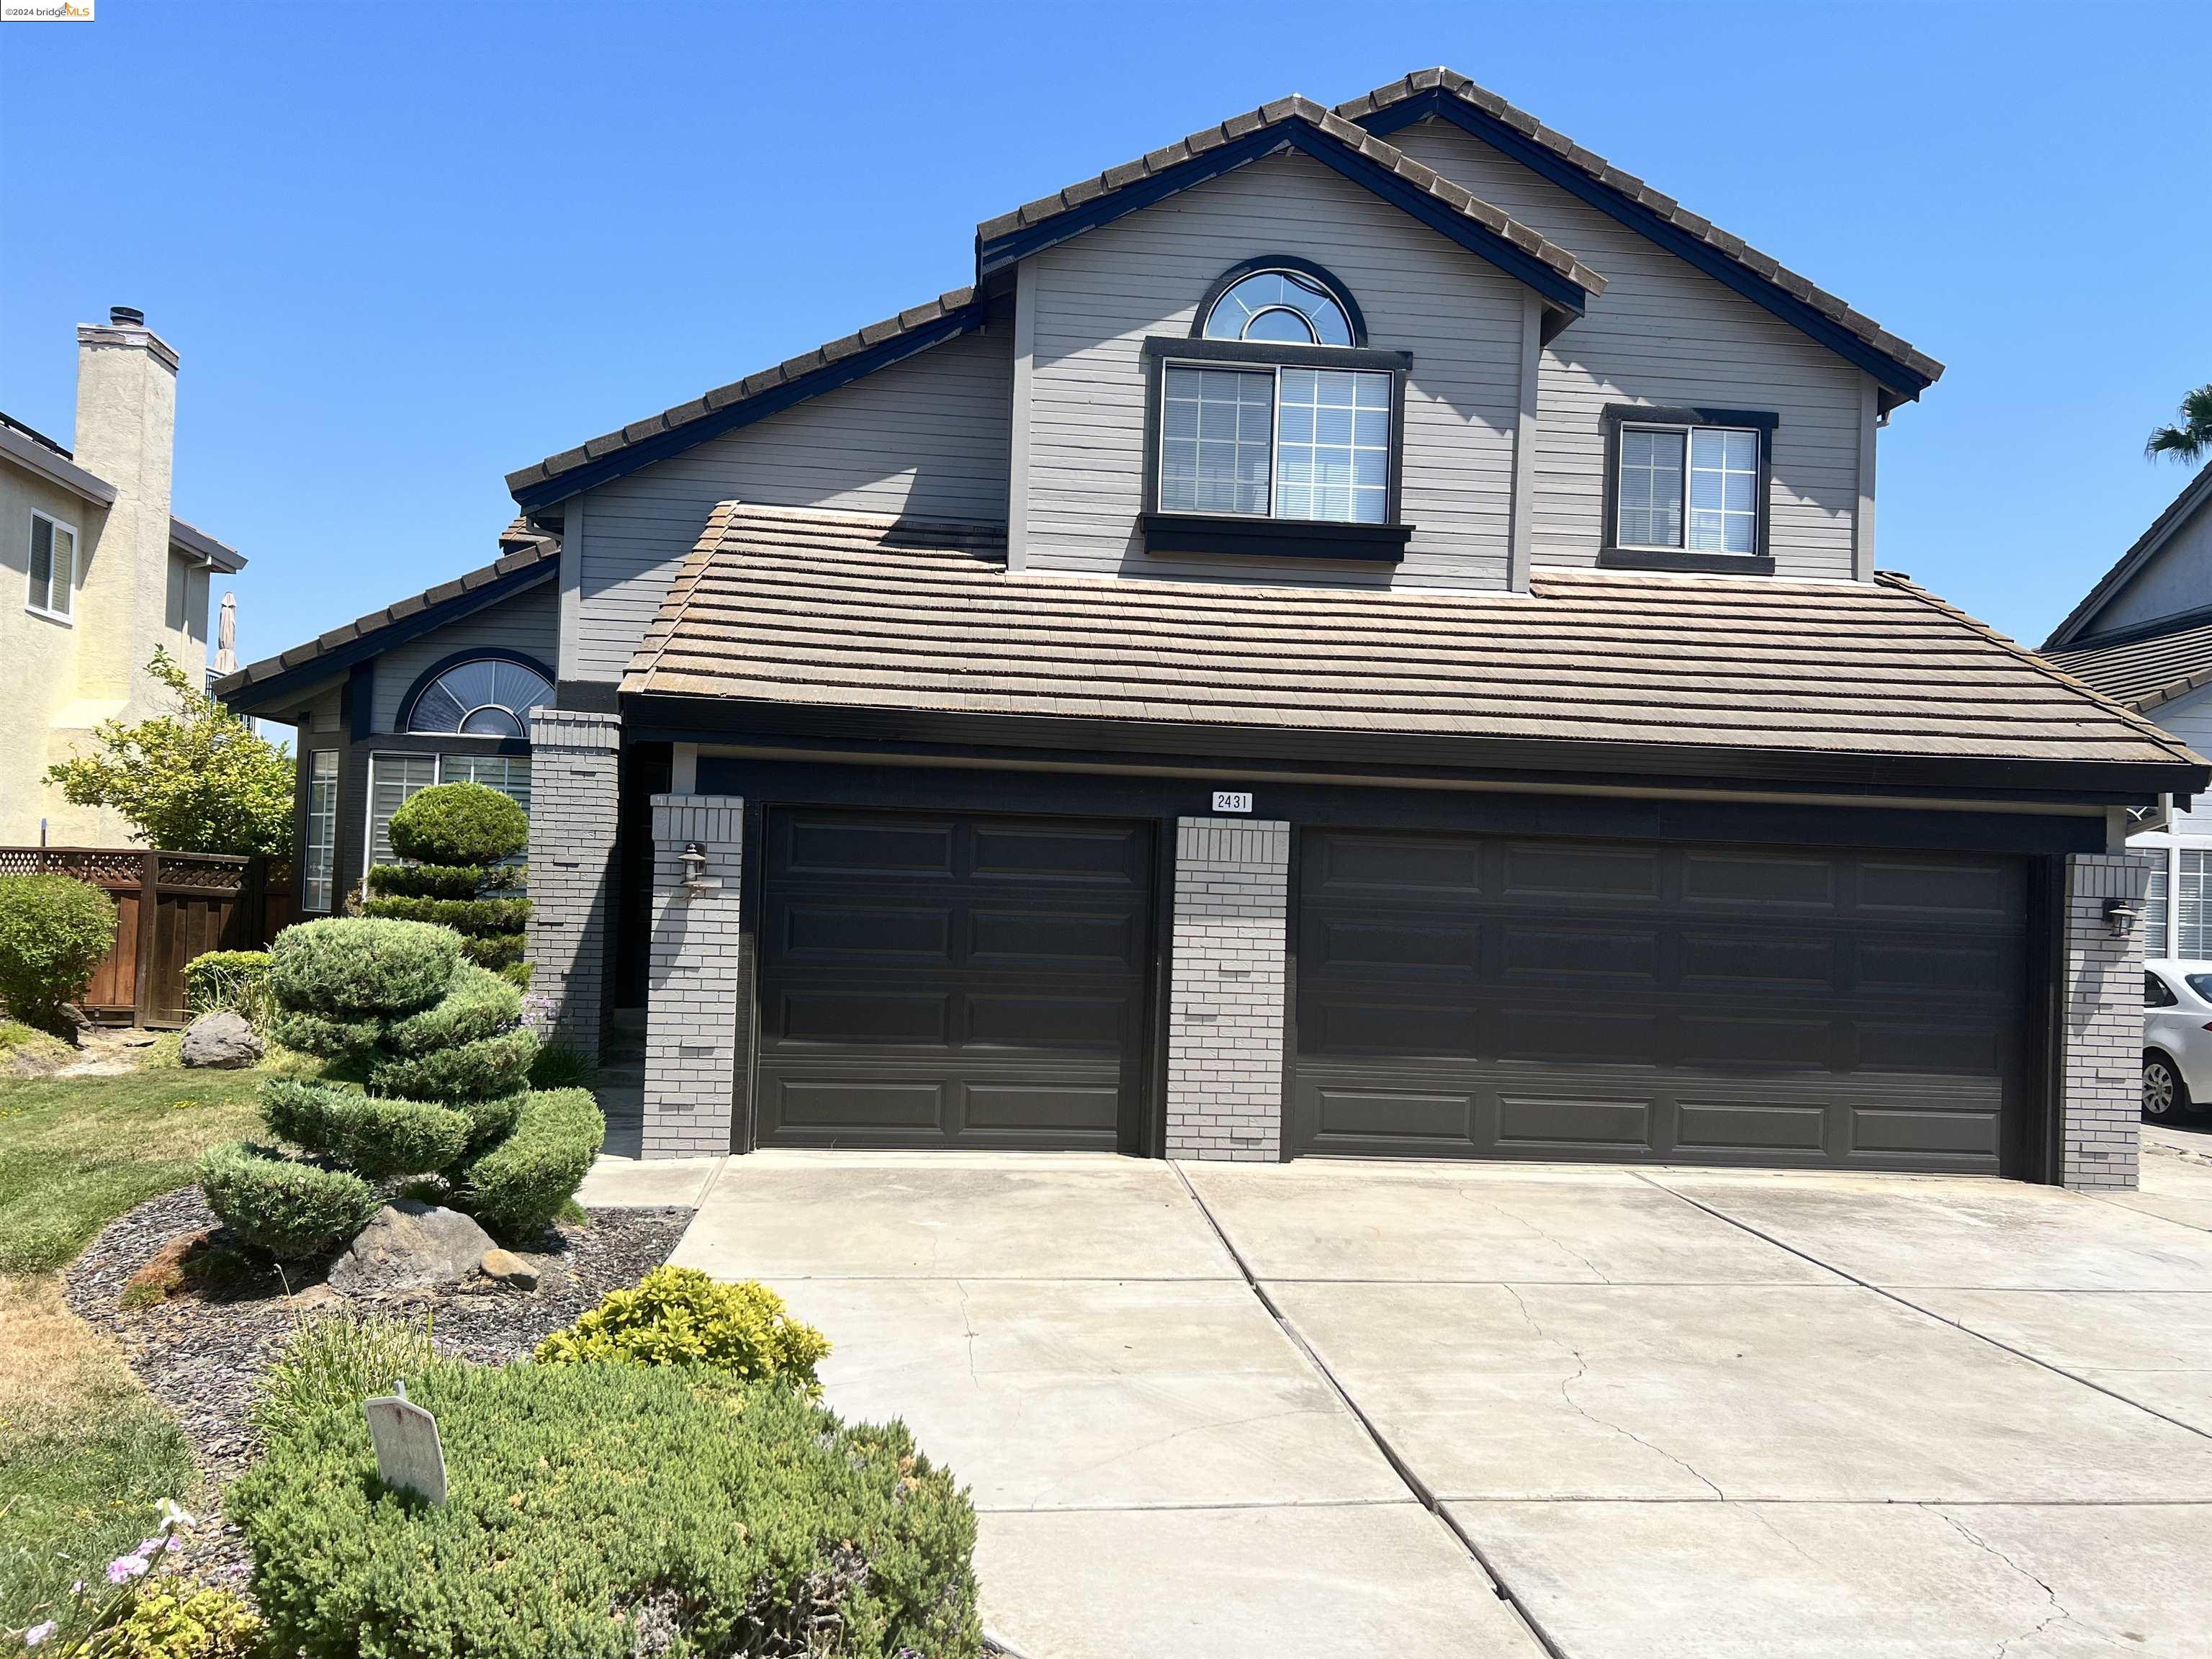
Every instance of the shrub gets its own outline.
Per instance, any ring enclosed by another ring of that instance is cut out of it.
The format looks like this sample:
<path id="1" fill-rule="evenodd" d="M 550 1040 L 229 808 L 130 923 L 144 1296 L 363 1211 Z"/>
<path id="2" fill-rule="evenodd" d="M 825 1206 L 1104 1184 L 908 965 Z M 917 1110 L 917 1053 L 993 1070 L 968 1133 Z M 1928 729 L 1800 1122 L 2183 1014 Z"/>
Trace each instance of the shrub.
<path id="1" fill-rule="evenodd" d="M 373 915 L 427 922 L 453 928 L 467 938 L 501 936 L 520 931 L 531 911 L 527 898 L 495 896 L 457 898 L 380 896 L 374 900 Z"/>
<path id="2" fill-rule="evenodd" d="M 457 970 L 444 997 L 427 1009 L 390 1024 L 380 1035 L 385 1046 L 399 1055 L 416 1055 L 441 1048 L 494 1036 L 515 1028 L 522 1012 L 520 994 L 497 976 L 465 963 Z"/>
<path id="3" fill-rule="evenodd" d="M 534 1033 L 514 1029 L 493 1036 L 412 1056 L 380 1058 L 371 1065 L 368 1073 L 369 1086 L 379 1092 L 447 1100 L 497 1097 L 514 1092 L 525 1086 L 540 1042 Z"/>
<path id="4" fill-rule="evenodd" d="M 442 1105 L 405 1098 L 370 1097 L 325 1083 L 278 1078 L 264 1085 L 262 1097 L 264 1118 L 275 1133 L 313 1153 L 339 1158 L 373 1181 L 451 1167 L 461 1159 L 471 1139 L 471 1122 L 463 1114 Z"/>
<path id="5" fill-rule="evenodd" d="M 167 1581 L 139 1591 L 129 1613 L 98 1637 L 95 1648 L 101 1659 L 255 1659 L 263 1653 L 261 1623 L 246 1602 L 230 1590 L 178 1585 Z"/>
<path id="6" fill-rule="evenodd" d="M 337 1060 L 363 1055 L 374 1050 L 385 1031 L 385 1023 L 374 1018 L 347 1021 L 334 1019 L 304 1010 L 279 1007 L 269 1021 L 270 1036 L 289 1048 Z"/>
<path id="7" fill-rule="evenodd" d="M 331 1410 L 358 1412 L 362 1401 L 372 1395 L 389 1394 L 397 1379 L 416 1377 L 438 1361 L 428 1328 L 380 1316 L 344 1313 L 306 1322 L 289 1339 L 259 1382 L 249 1413 L 254 1426 L 267 1438 L 283 1435 L 319 1413 Z"/>
<path id="8" fill-rule="evenodd" d="M 780 1385 L 744 1385 L 712 1369 L 590 1364 L 486 1368 L 445 1363 L 408 1376 L 409 1396 L 438 1415 L 448 1473 L 448 1501 L 434 1509 L 382 1487 L 358 1404 L 322 1404 L 280 1425 L 262 1462 L 230 1489 L 226 1505 L 253 1551 L 253 1587 L 277 1650 L 318 1659 L 428 1659 L 459 1654 L 555 1654 L 568 1659 L 623 1659 L 653 1651 L 887 1659 L 905 1649 L 939 1659 L 974 1659 L 981 1646 L 972 1571 L 975 1514 L 948 1474 L 919 1454 L 902 1425 L 851 1426 Z"/>
<path id="9" fill-rule="evenodd" d="M 529 1080 L 534 1088 L 547 1090 L 591 1086 L 597 1079 L 599 1069 L 595 1062 L 580 1051 L 560 1042 L 544 1045 L 532 1064 Z"/>
<path id="10" fill-rule="evenodd" d="M 781 1382 L 813 1398 L 821 1391 L 815 1367 L 831 1348 L 819 1330 L 790 1317 L 780 1296 L 758 1282 L 724 1285 L 696 1270 L 665 1265 L 649 1271 L 635 1289 L 613 1291 L 568 1329 L 545 1338 L 534 1356 L 541 1362 L 563 1364 L 590 1362 L 650 1364 L 712 1364 L 745 1379 Z"/>
<path id="11" fill-rule="evenodd" d="M 464 949 L 470 960 L 480 966 L 505 975 L 522 963 L 526 947 L 526 934 L 521 932 L 487 936 L 465 937 Z"/>
<path id="12" fill-rule="evenodd" d="M 388 896 L 468 899 L 475 897 L 491 883 L 495 872 L 479 865 L 450 866 L 402 864 L 372 866 L 367 882 L 372 890 Z"/>
<path id="13" fill-rule="evenodd" d="M 212 1149 L 201 1161 L 201 1185 L 210 1206 L 240 1237 L 283 1261 L 320 1255 L 351 1239 L 374 1214 L 379 1201 L 368 1183 L 356 1175 L 323 1164 L 286 1158 L 270 1148 L 232 1142 Z"/>
<path id="14" fill-rule="evenodd" d="M 342 1020 L 366 1014 L 392 1015 L 410 1013 L 434 1003 L 446 992 L 459 958 L 460 941 L 451 931 L 422 923 L 397 920 L 342 917 L 317 921 L 286 928 L 270 949 L 270 983 L 272 993 L 287 1010 L 301 1010 Z"/>
<path id="15" fill-rule="evenodd" d="M 424 789 L 413 795 L 394 812 L 388 830 L 392 848 L 401 857 L 435 866 L 493 866 L 525 850 L 528 842 L 528 817 L 523 809 L 507 796 L 485 785 L 463 781 Z"/>
<path id="16" fill-rule="evenodd" d="M 27 874 L 0 877 L 0 1004 L 19 1021 L 51 1032 L 66 1030 L 61 1008 L 82 997 L 96 968 L 115 942 L 118 913 L 113 901 L 103 890 L 64 874 Z"/>
<path id="17" fill-rule="evenodd" d="M 526 1098 L 511 1134 L 468 1164 L 463 1174 L 475 1212 L 489 1229 L 511 1237 L 527 1237 L 553 1223 L 587 1174 L 605 1138 L 605 1120 L 589 1091 L 571 1089 L 532 1093 Z"/>
<path id="18" fill-rule="evenodd" d="M 195 1015 L 223 1009 L 236 1011 L 258 1026 L 264 1024 L 273 1006 L 268 991 L 270 954 L 264 951 L 218 951 L 205 952 L 185 964 L 183 975 L 185 1010 Z"/>

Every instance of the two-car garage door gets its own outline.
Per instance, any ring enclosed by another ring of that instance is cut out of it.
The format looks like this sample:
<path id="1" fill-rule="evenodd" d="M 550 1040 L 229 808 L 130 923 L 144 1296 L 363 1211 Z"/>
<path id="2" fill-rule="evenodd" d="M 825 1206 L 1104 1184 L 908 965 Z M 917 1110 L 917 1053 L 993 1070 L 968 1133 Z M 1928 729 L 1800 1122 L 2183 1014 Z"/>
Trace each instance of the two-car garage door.
<path id="1" fill-rule="evenodd" d="M 1295 1152 L 1995 1171 L 2021 1079 L 2026 876 L 2019 861 L 1985 858 L 1312 831 L 1300 843 L 1291 1146 Z"/>

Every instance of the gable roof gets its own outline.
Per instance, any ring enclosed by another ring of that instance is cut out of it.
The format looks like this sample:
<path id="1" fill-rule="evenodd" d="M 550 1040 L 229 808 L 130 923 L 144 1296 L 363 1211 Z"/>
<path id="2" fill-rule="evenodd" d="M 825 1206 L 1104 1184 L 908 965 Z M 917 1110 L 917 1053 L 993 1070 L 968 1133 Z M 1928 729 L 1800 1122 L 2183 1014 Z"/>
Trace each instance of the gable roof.
<path id="1" fill-rule="evenodd" d="M 1264 105 L 978 225 L 975 235 L 976 283 L 779 364 L 507 475 L 509 492 L 526 513 L 540 509 L 843 385 L 980 326 L 984 319 L 983 283 L 1020 260 L 1268 155 L 1288 149 L 1302 151 L 1484 258 L 1543 297 L 1552 333 L 1579 313 L 1606 281 L 1565 249 L 1314 100 L 1296 95 Z"/>
<path id="2" fill-rule="evenodd" d="M 2201 608 L 2182 616 L 2165 619 L 2148 629 L 2131 629 L 2100 644 L 2071 650 L 2045 651 L 2045 656 L 2056 667 L 2135 711 L 2147 714 L 2212 684 L 2212 610 Z"/>
<path id="3" fill-rule="evenodd" d="M 76 465 L 71 450 L 0 410 L 0 459 L 9 460 L 94 506 L 104 507 L 113 505 L 117 493 L 112 485 Z M 173 515 L 170 520 L 170 544 L 213 570 L 232 574 L 246 567 L 246 557 L 206 532 Z"/>
<path id="4" fill-rule="evenodd" d="M 1639 775 L 1784 778 L 1805 785 L 2033 790 L 2097 785 L 2148 794 L 2201 787 L 2206 768 L 2179 740 L 2094 694 L 1907 581 L 1797 583 L 1539 569 L 1529 595 L 1231 586 L 1180 580 L 1088 581 L 1006 570 L 1000 530 L 725 502 L 715 509 L 627 669 L 624 697 L 846 710 L 856 735 L 921 731 L 923 716 L 957 714 L 1013 742 L 1069 744 L 1049 722 L 1085 721 L 1086 742 L 1121 727 L 1121 746 L 1155 756 L 1214 747 L 1251 757 L 1309 756 L 1333 740 L 1376 766 L 1422 763 Z"/>
<path id="5" fill-rule="evenodd" d="M 560 540 L 532 530 L 520 518 L 500 536 L 501 547 L 512 549 L 492 562 L 353 620 L 299 646 L 248 665 L 211 683 L 212 694 L 240 712 L 258 712 L 278 698 L 311 689 L 355 664 L 556 577 L 559 568 Z"/>
<path id="6" fill-rule="evenodd" d="M 2045 641 L 2043 648 L 2048 653 L 2078 643 L 2092 635 L 2094 621 L 2104 607 L 2166 544 L 2198 510 L 2212 503 L 2212 465 L 2207 465 L 2197 474 L 2063 619 Z"/>
<path id="7" fill-rule="evenodd" d="M 1943 373 L 1943 365 L 1774 259 L 1457 72 L 1433 67 L 1413 73 L 1337 106 L 1335 113 L 1384 135 L 1432 116 L 1446 119 L 1717 279 L 1874 375 L 1885 389 L 1884 408 L 1916 398 Z"/>

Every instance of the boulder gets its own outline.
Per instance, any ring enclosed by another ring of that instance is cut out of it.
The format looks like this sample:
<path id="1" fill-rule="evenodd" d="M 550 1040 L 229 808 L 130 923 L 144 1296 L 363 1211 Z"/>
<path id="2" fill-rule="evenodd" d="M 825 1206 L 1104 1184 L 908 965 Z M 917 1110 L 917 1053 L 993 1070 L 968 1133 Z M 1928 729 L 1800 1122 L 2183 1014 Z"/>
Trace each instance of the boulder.
<path id="1" fill-rule="evenodd" d="M 526 1290 L 535 1289 L 539 1282 L 539 1270 L 525 1257 L 503 1249 L 494 1249 L 485 1253 L 479 1264 L 481 1272 L 487 1277 Z"/>
<path id="2" fill-rule="evenodd" d="M 202 1016 L 187 1028 L 182 1042 L 180 1056 L 183 1066 L 198 1068 L 237 1069 L 255 1066 L 265 1051 L 266 1045 L 244 1017 L 232 1010 L 219 1010 Z"/>
<path id="3" fill-rule="evenodd" d="M 331 1269 L 326 1281 L 334 1289 L 349 1296 L 374 1295 L 433 1288 L 471 1278 L 495 1243 L 472 1218 L 452 1209 L 402 1199 L 381 1209 Z"/>

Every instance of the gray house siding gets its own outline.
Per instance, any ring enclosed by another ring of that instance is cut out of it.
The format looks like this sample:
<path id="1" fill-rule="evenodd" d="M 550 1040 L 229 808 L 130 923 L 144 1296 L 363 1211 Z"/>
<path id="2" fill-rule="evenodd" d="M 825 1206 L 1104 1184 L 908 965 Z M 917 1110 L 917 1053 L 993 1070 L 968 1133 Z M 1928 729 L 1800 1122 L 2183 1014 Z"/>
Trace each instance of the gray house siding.
<path id="1" fill-rule="evenodd" d="M 2212 509 L 2200 509 L 2186 522 L 2177 528 L 2147 565 L 2105 605 L 2085 632 L 2094 637 L 2212 605 Z M 2188 739 L 2203 752 L 2197 734 Z"/>
<path id="2" fill-rule="evenodd" d="M 1852 577 L 1860 482 L 1863 374 L 1748 301 L 1449 124 L 1431 118 L 1391 137 L 1401 149 L 1575 252 L 1608 279 L 1607 290 L 1546 349 L 1541 367 L 1532 556 L 1535 564 L 1590 565 L 1600 545 L 1605 495 L 1602 408 L 1609 402 L 1770 410 L 1780 417 L 1771 459 L 1771 549 L 1781 577 Z"/>
<path id="3" fill-rule="evenodd" d="M 568 535 L 576 592 L 573 659 L 560 667 L 563 678 L 617 679 L 714 504 L 723 500 L 893 514 L 926 520 L 997 524 L 1006 517 L 1012 329 L 1008 318 L 600 488 L 568 504 Z"/>
<path id="4" fill-rule="evenodd" d="M 1206 289 L 1231 264 L 1269 253 L 1294 253 L 1321 263 L 1346 284 L 1365 315 L 1371 345 L 1413 354 L 1407 398 L 1402 513 L 1418 529 L 1394 580 L 1403 586 L 1499 587 L 1506 584 L 1523 310 L 1521 287 L 1491 266 L 1307 156 L 1288 154 L 1266 158 L 1036 256 L 1024 292 L 1030 296 L 1026 552 L 1030 568 L 1094 574 L 1201 574 L 1211 579 L 1344 581 L 1344 571 L 1240 564 L 1227 569 L 1146 556 L 1139 538 L 1147 381 L 1141 345 L 1147 335 L 1186 336 Z"/>
<path id="5" fill-rule="evenodd" d="M 523 653 L 551 668 L 558 669 L 559 640 L 558 592 L 555 584 L 548 580 L 512 599 L 388 650 L 377 659 L 371 707 L 373 730 L 386 733 L 399 729 L 400 705 L 418 677 L 437 661 L 475 647 L 498 647 Z"/>
<path id="6" fill-rule="evenodd" d="M 2207 688 L 2154 709 L 2148 717 L 2201 754 L 2212 753 L 2212 690 Z M 2176 814 L 2170 828 L 2174 834 L 2198 836 L 2212 836 L 2212 796 L 2196 797 L 2191 811 Z"/>

